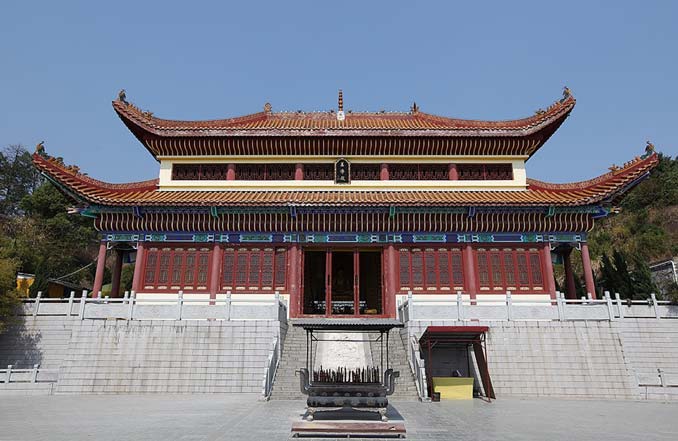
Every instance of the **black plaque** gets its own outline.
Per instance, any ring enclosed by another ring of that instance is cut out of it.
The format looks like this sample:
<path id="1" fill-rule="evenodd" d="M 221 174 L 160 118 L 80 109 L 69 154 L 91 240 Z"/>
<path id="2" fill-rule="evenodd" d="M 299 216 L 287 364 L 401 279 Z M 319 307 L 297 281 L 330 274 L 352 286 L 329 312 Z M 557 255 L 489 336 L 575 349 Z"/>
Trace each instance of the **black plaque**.
<path id="1" fill-rule="evenodd" d="M 350 184 L 350 162 L 347 160 L 342 158 L 335 161 L 335 184 Z"/>

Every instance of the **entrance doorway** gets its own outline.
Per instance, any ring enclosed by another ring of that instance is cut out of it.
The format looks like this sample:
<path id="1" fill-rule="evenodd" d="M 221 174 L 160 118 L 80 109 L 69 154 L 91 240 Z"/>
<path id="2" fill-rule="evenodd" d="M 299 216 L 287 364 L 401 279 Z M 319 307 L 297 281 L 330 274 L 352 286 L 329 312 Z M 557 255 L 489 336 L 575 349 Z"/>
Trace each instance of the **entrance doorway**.
<path id="1" fill-rule="evenodd" d="M 321 250 L 313 249 L 304 250 L 303 261 L 303 315 L 343 316 L 373 316 L 383 314 L 382 263 L 382 257 L 381 250 L 369 250 L 347 249 L 338 250 L 326 249 Z"/>

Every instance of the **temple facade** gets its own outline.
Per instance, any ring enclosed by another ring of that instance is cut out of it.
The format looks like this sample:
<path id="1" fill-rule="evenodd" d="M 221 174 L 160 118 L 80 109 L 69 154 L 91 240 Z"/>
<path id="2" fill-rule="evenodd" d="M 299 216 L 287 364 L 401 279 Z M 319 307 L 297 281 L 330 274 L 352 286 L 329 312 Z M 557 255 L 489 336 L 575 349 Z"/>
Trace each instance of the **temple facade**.
<path id="1" fill-rule="evenodd" d="M 422 112 L 415 103 L 408 112 L 345 112 L 340 91 L 337 110 L 326 112 L 275 112 L 268 102 L 260 113 L 213 121 L 181 121 L 160 119 L 128 102 L 123 91 L 112 104 L 117 115 L 160 165 L 157 179 L 117 185 L 96 180 L 39 149 L 33 156 L 36 167 L 76 203 L 80 214 L 92 218 L 101 238 L 94 290 L 101 290 L 107 253 L 113 253 L 113 294 L 119 294 L 121 266 L 126 255 L 136 262 L 132 288 L 138 298 L 174 299 L 179 294 L 209 300 L 229 295 L 254 296 L 280 294 L 288 300 L 290 317 L 395 317 L 397 297 L 406 294 L 433 296 L 460 293 L 467 298 L 499 298 L 510 292 L 514 298 L 547 298 L 556 296 L 553 261 L 564 261 L 567 297 L 576 296 L 571 251 L 580 249 L 586 290 L 596 296 L 586 238 L 596 219 L 607 216 L 624 193 L 648 175 L 659 160 L 650 143 L 644 155 L 589 181 L 555 185 L 526 177 L 526 162 L 543 146 L 572 112 L 576 101 L 566 87 L 562 99 L 524 119 L 508 121 L 480 121 L 449 118 Z"/>

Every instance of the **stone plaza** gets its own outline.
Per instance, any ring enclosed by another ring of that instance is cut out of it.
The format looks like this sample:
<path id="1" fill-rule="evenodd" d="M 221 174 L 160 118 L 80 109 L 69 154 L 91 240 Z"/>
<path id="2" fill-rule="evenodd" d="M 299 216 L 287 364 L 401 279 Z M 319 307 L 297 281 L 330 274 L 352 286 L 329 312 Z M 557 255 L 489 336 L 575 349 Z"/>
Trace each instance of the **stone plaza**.
<path id="1" fill-rule="evenodd" d="M 165 441 L 214 440 L 285 440 L 290 438 L 291 422 L 300 420 L 305 411 L 305 401 L 260 401 L 256 395 L 71 395 L 32 397 L 27 396 L 5 397 L 0 402 L 0 441 L 73 440 L 161 440 Z M 424 403 L 413 401 L 394 401 L 389 409 L 392 419 L 404 418 L 408 440 L 591 440 L 678 440 L 677 404 L 654 402 L 542 399 L 502 399 L 489 403 L 477 399 L 470 401 L 451 401 L 435 403 Z"/>

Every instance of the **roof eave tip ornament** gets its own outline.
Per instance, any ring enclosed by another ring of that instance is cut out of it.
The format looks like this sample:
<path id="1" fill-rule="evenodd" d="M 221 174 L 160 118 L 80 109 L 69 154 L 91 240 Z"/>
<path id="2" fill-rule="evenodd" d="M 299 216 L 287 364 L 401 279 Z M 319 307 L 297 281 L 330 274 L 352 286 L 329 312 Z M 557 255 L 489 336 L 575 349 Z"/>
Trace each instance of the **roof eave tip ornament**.
<path id="1" fill-rule="evenodd" d="M 35 154 L 36 154 L 44 158 L 48 157 L 47 156 L 44 146 L 44 141 L 40 141 L 36 146 L 35 150 Z"/>
<path id="2" fill-rule="evenodd" d="M 129 104 L 128 103 L 126 99 L 126 93 L 125 89 L 121 89 L 118 93 L 117 97 L 117 101 L 121 102 L 125 104 Z"/>
<path id="3" fill-rule="evenodd" d="M 570 98 L 573 98 L 572 92 L 570 88 L 566 86 L 564 86 L 563 89 L 563 95 L 561 101 L 562 102 L 563 102 Z"/>
<path id="4" fill-rule="evenodd" d="M 643 159 L 645 159 L 655 153 L 655 147 L 654 145 L 650 140 L 646 141 L 645 154 L 640 157 Z"/>
<path id="5" fill-rule="evenodd" d="M 343 93 L 342 89 L 339 89 L 338 94 L 338 105 L 337 120 L 340 121 L 344 121 L 345 119 L 345 114 L 343 108 Z"/>

